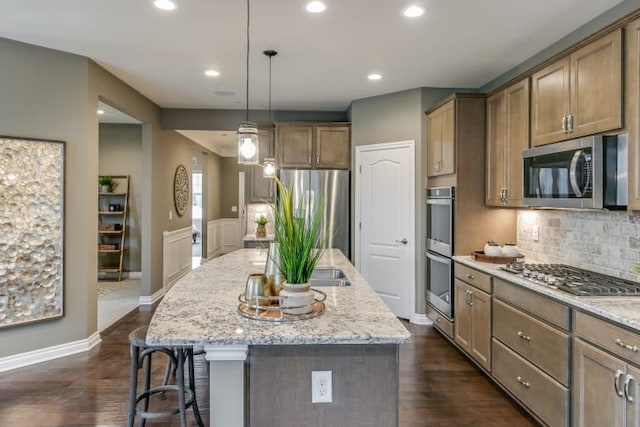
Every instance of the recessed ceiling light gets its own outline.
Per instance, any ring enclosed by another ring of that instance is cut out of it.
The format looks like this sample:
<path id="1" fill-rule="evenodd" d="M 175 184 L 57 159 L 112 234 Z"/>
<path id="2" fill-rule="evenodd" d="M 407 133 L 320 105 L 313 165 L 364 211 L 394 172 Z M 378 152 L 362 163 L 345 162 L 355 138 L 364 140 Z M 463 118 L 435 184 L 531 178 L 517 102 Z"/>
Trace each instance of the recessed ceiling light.
<path id="1" fill-rule="evenodd" d="M 220 73 L 218 71 L 210 69 L 211 70 L 207 70 L 203 73 L 207 76 L 212 77 L 216 77 L 220 75 Z"/>
<path id="2" fill-rule="evenodd" d="M 170 11 L 176 9 L 176 5 L 173 1 L 169 0 L 155 0 L 154 2 L 154 6 L 162 10 Z"/>
<path id="3" fill-rule="evenodd" d="M 319 13 L 325 11 L 326 7 L 326 6 L 323 2 L 316 0 L 314 0 L 307 4 L 306 9 L 308 11 L 314 13 Z"/>
<path id="4" fill-rule="evenodd" d="M 373 73 L 368 75 L 368 79 L 373 81 L 377 80 L 381 80 L 382 79 L 382 75 L 378 73 Z"/>
<path id="5" fill-rule="evenodd" d="M 425 9 L 423 7 L 415 5 L 413 5 L 408 7 L 403 11 L 403 15 L 406 17 L 412 18 L 421 16 L 425 13 Z"/>
<path id="6" fill-rule="evenodd" d="M 104 110 L 98 109 L 97 112 L 98 115 L 102 115 L 106 112 Z"/>

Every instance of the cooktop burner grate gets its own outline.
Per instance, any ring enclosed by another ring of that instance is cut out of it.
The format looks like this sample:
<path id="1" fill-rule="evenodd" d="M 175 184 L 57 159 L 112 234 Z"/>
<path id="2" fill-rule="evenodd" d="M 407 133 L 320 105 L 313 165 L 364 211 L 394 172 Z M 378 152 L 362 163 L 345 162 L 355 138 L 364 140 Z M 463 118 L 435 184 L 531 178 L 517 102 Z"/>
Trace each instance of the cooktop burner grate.
<path id="1" fill-rule="evenodd" d="M 561 264 L 537 264 L 511 263 L 499 268 L 521 276 L 532 281 L 579 296 L 640 296 L 640 284 L 606 275 Z"/>

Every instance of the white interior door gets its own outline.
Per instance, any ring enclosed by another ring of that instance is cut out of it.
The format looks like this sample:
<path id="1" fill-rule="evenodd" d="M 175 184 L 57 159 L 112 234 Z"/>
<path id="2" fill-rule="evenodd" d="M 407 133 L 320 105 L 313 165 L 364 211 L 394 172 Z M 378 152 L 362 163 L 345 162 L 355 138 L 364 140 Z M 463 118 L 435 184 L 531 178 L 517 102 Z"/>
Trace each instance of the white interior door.
<path id="1" fill-rule="evenodd" d="M 413 311 L 415 296 L 415 196 L 414 140 L 396 143 L 356 146 L 356 265 L 359 270 L 393 312 L 399 317 L 409 319 Z"/>

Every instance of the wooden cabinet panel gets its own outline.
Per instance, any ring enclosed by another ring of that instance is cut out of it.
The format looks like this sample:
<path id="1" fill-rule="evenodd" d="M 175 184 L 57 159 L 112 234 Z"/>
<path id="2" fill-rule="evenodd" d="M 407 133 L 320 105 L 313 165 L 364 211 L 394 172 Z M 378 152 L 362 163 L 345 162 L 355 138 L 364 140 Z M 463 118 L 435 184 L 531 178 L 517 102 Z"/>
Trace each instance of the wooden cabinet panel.
<path id="1" fill-rule="evenodd" d="M 486 99 L 487 105 L 486 115 L 487 119 L 486 128 L 487 171 L 486 182 L 486 204 L 492 206 L 503 206 L 503 193 L 505 186 L 506 177 L 505 170 L 506 160 L 505 139 L 506 127 L 505 92 L 502 91 Z"/>
<path id="2" fill-rule="evenodd" d="M 628 383 L 626 401 L 626 427 L 640 427 L 640 369 L 633 366 L 628 366 L 625 382 Z"/>
<path id="3" fill-rule="evenodd" d="M 543 296 L 509 283 L 503 280 L 494 277 L 493 283 L 494 289 L 493 296 L 534 315 L 544 320 L 565 330 L 569 330 L 570 320 L 570 309 L 562 304 L 551 300 Z"/>
<path id="4" fill-rule="evenodd" d="M 524 358 L 541 369 L 566 386 L 570 385 L 569 374 L 569 357 L 570 341 L 569 336 L 545 324 L 501 301 L 493 299 L 493 336 L 511 348 Z"/>
<path id="5" fill-rule="evenodd" d="M 522 151 L 529 147 L 529 79 L 524 79 L 487 99 L 487 131 L 486 148 L 487 152 L 486 199 L 486 204 L 492 206 L 522 207 L 523 203 L 522 175 L 523 171 Z"/>
<path id="6" fill-rule="evenodd" d="M 277 128 L 277 150 L 280 168 L 291 168 L 308 169 L 312 167 L 313 145 L 313 128 L 309 126 L 283 126 Z"/>
<path id="7" fill-rule="evenodd" d="M 471 310 L 468 304 L 468 293 L 471 287 L 458 279 L 454 279 L 454 284 L 454 341 L 467 351 L 469 352 L 471 336 Z"/>
<path id="8" fill-rule="evenodd" d="M 492 373 L 499 382 L 515 395 L 539 417 L 547 424 L 551 426 L 567 426 L 569 421 L 569 390 L 519 356 L 497 340 L 493 339 L 492 344 L 493 360 Z"/>
<path id="9" fill-rule="evenodd" d="M 623 397 L 617 394 L 614 388 L 614 381 L 618 372 L 622 375 L 625 369 L 625 364 L 620 360 L 578 339 L 575 338 L 573 356 L 573 385 L 572 390 L 573 402 L 573 424 L 580 427 L 591 426 L 608 426 L 615 427 L 624 425 L 624 414 L 625 406 Z"/>
<path id="10" fill-rule="evenodd" d="M 455 99 L 452 99 L 427 115 L 427 175 L 430 177 L 455 173 Z"/>
<path id="11" fill-rule="evenodd" d="M 531 145 L 536 146 L 562 140 L 566 135 L 563 122 L 564 117 L 569 113 L 570 107 L 570 61 L 568 57 L 548 66 L 532 75 L 531 110 Z"/>
<path id="12" fill-rule="evenodd" d="M 593 42 L 570 55 L 571 69 L 570 92 L 571 96 L 569 125 L 571 138 L 598 133 L 622 127 L 622 41 L 621 30 L 617 30 Z"/>
<path id="13" fill-rule="evenodd" d="M 315 136 L 315 167 L 319 168 L 334 169 L 350 169 L 350 154 L 351 150 L 350 139 L 350 126 L 314 126 Z"/>
<path id="14" fill-rule="evenodd" d="M 427 303 L 426 310 L 426 315 L 433 323 L 434 327 L 438 328 L 441 331 L 446 335 L 452 339 L 454 335 L 453 328 L 453 323 L 443 316 L 436 310 Z"/>
<path id="15" fill-rule="evenodd" d="M 640 335 L 626 330 L 607 322 L 581 312 L 575 311 L 575 334 L 609 351 L 634 363 L 640 364 L 640 354 L 637 350 L 640 346 Z"/>
<path id="16" fill-rule="evenodd" d="M 469 298 L 471 310 L 471 317 L 472 333 L 469 352 L 483 367 L 489 371 L 491 370 L 491 296 L 481 290 L 471 287 Z"/>
<path id="17" fill-rule="evenodd" d="M 626 114 L 626 121 L 628 133 L 628 147 L 629 151 L 628 174 L 628 182 L 629 186 L 628 195 L 628 209 L 634 211 L 640 210 L 640 18 L 629 24 L 626 31 L 626 90 L 625 94 L 626 104 L 625 108 Z"/>
<path id="18" fill-rule="evenodd" d="M 272 200 L 275 193 L 275 184 L 273 178 L 264 178 L 262 167 L 255 165 L 250 165 L 245 168 L 245 178 L 246 182 L 245 186 L 246 202 L 253 203 L 259 203 Z M 261 165 L 264 161 L 264 157 L 274 157 L 273 131 L 260 129 L 259 132 L 259 158 Z"/>
<path id="19" fill-rule="evenodd" d="M 492 280 L 491 276 L 487 274 L 459 263 L 455 263 L 454 272 L 455 277 L 456 277 L 467 283 L 472 285 L 488 293 L 492 293 Z"/>

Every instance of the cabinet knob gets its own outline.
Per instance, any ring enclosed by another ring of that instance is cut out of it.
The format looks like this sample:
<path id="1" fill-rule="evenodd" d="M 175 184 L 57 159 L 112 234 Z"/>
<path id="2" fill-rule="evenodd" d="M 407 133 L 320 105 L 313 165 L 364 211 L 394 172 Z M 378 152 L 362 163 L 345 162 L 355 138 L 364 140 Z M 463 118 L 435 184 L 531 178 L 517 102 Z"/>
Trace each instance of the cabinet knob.
<path id="1" fill-rule="evenodd" d="M 623 370 L 617 369 L 614 378 L 614 388 L 615 392 L 618 396 L 623 397 L 623 393 L 620 389 L 619 386 L 619 382 L 623 374 Z"/>
<path id="2" fill-rule="evenodd" d="M 470 274 L 466 274 L 466 278 L 472 280 L 476 279 L 475 278 L 474 276 Z"/>
<path id="3" fill-rule="evenodd" d="M 530 383 L 524 380 L 523 377 L 517 375 L 516 380 L 525 387 L 528 388 L 530 387 Z"/>
<path id="4" fill-rule="evenodd" d="M 562 128 L 563 132 L 567 133 L 567 117 L 565 114 L 562 119 Z"/>
<path id="5" fill-rule="evenodd" d="M 615 344 L 627 350 L 631 351 L 635 353 L 638 353 L 639 350 L 637 346 L 635 345 L 630 345 L 625 343 L 619 338 L 615 338 L 614 341 Z"/>
<path id="6" fill-rule="evenodd" d="M 629 389 L 630 387 L 630 383 L 634 380 L 633 376 L 629 375 L 627 375 L 624 382 L 624 394 L 628 402 L 634 402 L 634 398 L 630 395 Z"/>
<path id="7" fill-rule="evenodd" d="M 518 331 L 517 334 L 520 338 L 526 341 L 530 341 L 530 336 L 526 335 L 521 331 Z"/>
<path id="8" fill-rule="evenodd" d="M 318 156 L 316 156 L 316 164 L 320 163 L 320 157 Z"/>

